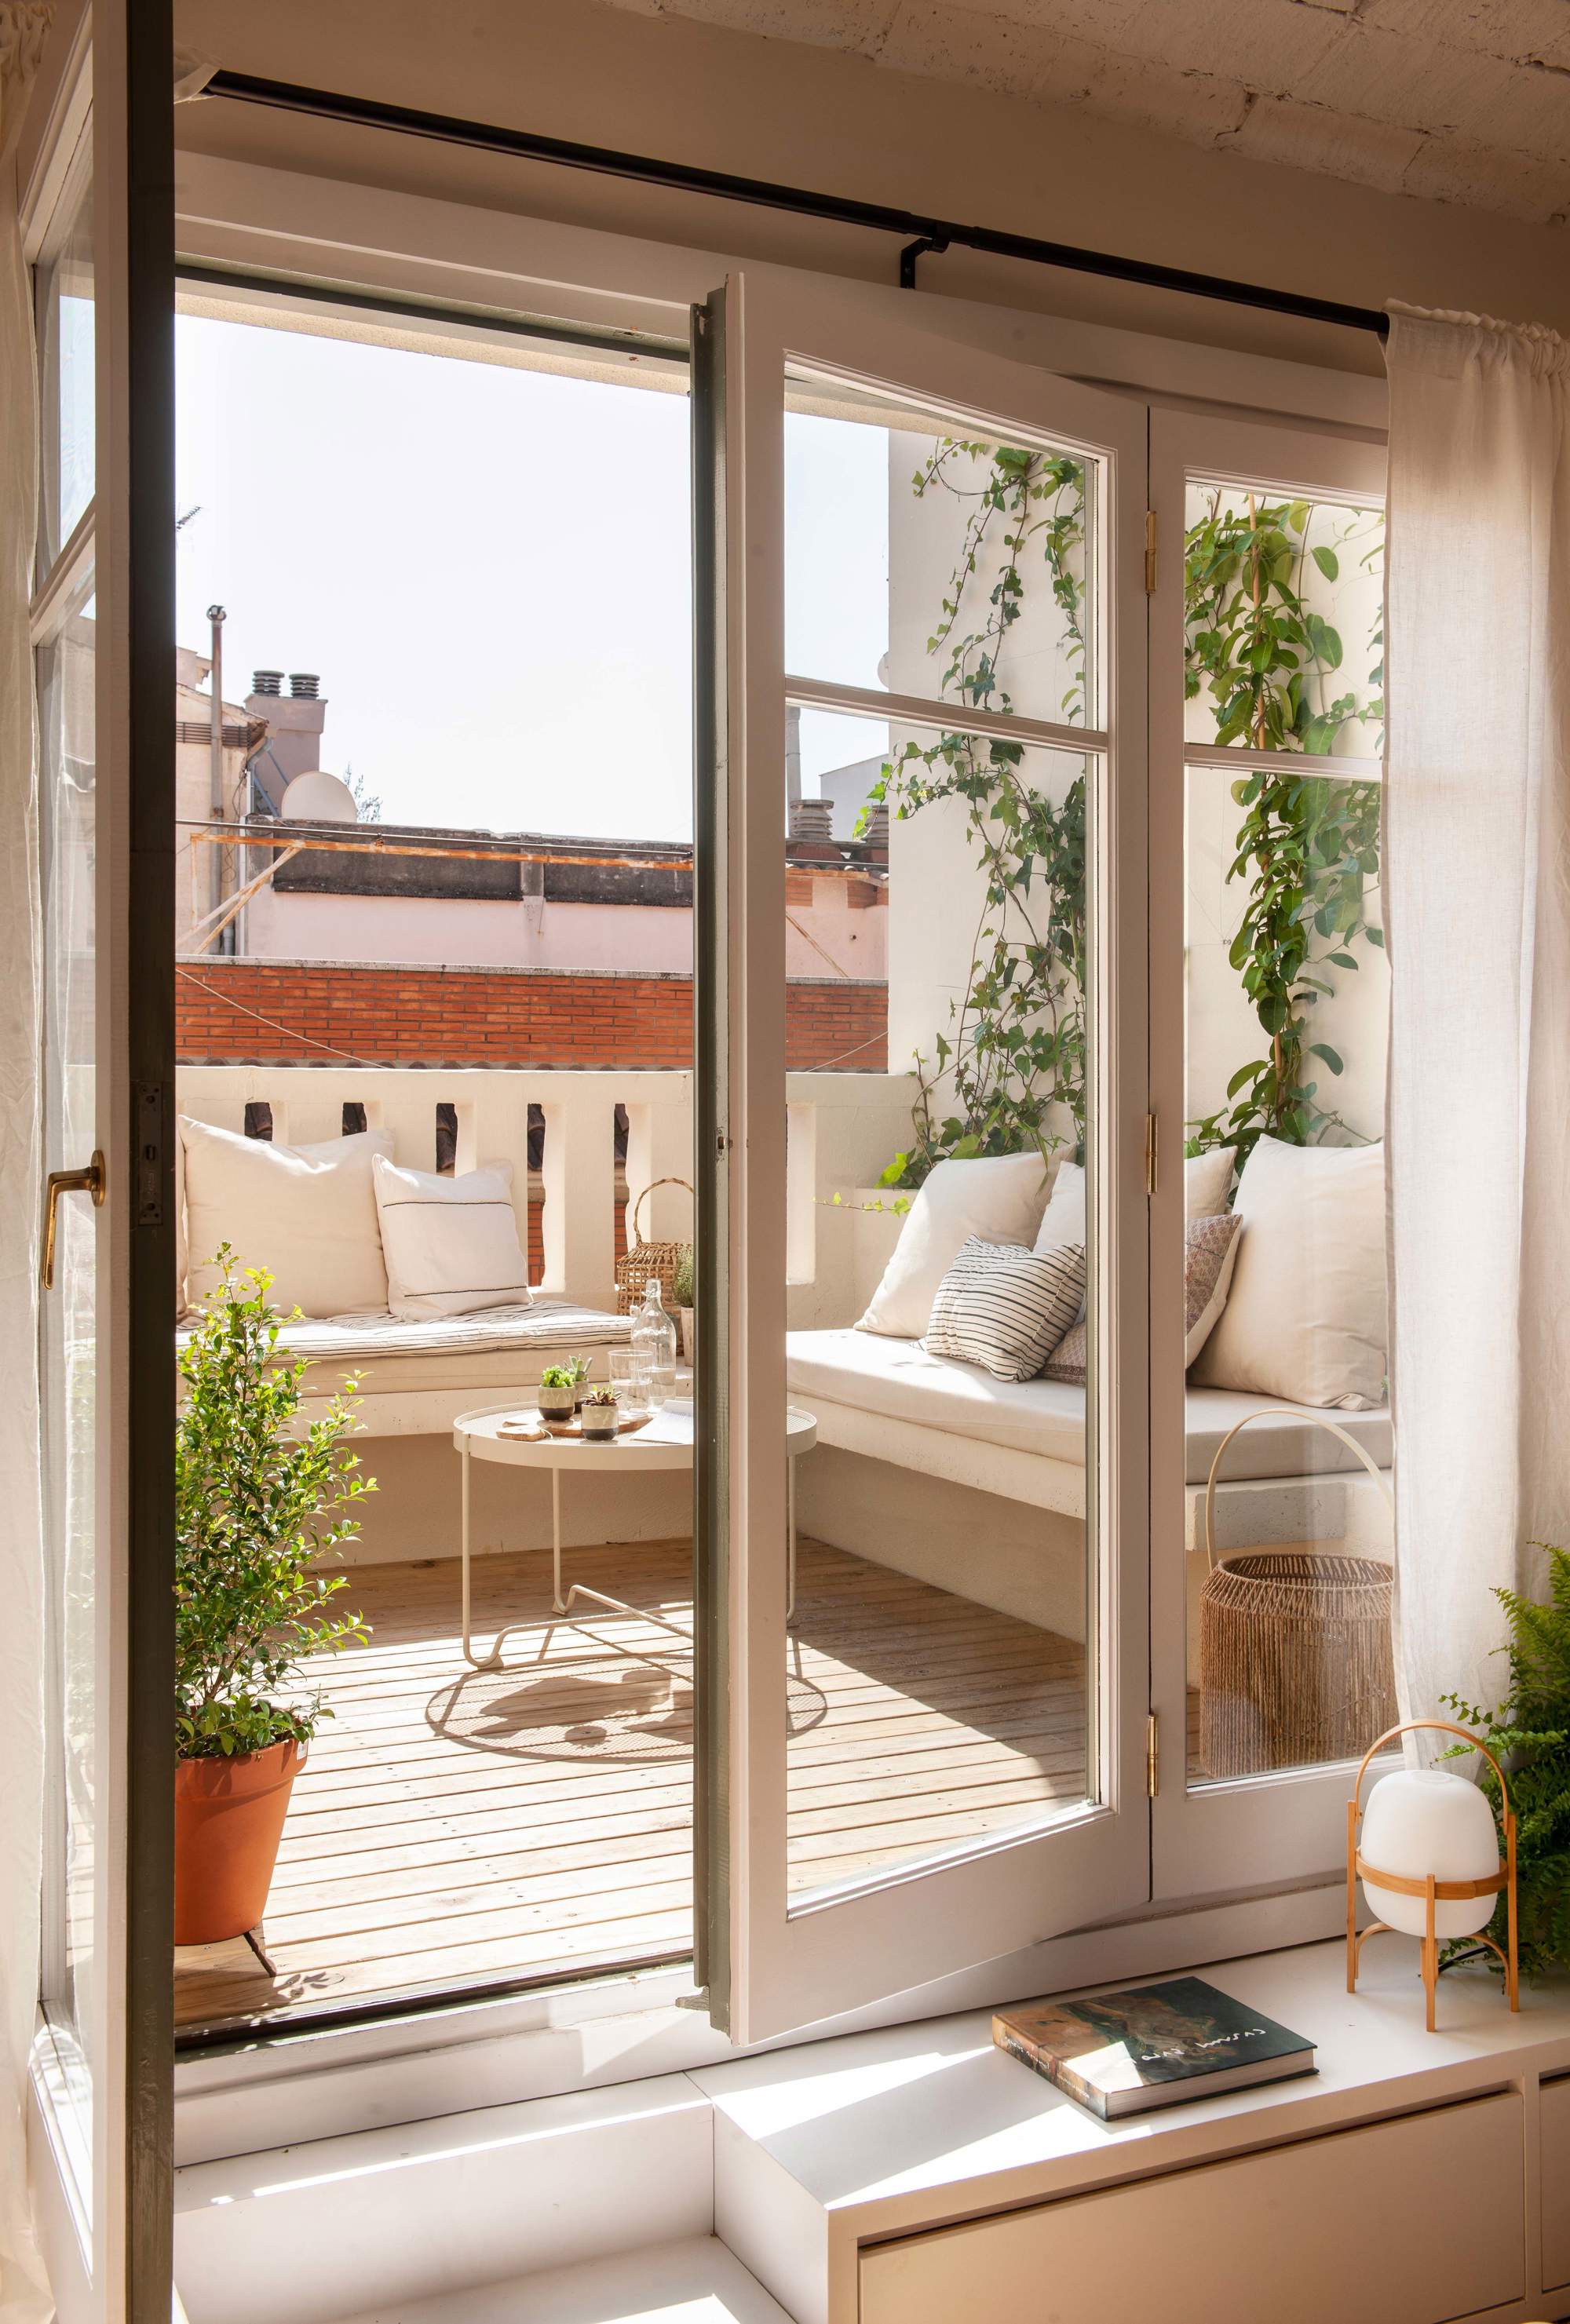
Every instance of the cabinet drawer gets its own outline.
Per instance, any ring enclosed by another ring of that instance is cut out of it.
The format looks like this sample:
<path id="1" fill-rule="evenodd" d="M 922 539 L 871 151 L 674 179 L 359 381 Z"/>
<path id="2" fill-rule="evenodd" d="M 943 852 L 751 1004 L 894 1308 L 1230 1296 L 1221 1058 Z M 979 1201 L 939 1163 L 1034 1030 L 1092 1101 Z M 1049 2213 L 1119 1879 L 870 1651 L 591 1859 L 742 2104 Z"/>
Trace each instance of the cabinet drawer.
<path id="1" fill-rule="evenodd" d="M 860 2256 L 861 2324 L 1218 2324 L 1218 2319 L 1269 2317 L 1271 2324 L 1324 2324 L 1327 2318 L 1379 2318 L 1381 2324 L 1439 2324 L 1521 2298 L 1524 2289 L 1522 2100 L 1512 2091 L 866 2248 Z"/>
<path id="2" fill-rule="evenodd" d="M 1570 2288 L 1570 2075 L 1543 2084 L 1540 2092 L 1541 2115 L 1540 2173 L 1542 2281 L 1547 2289 Z"/>

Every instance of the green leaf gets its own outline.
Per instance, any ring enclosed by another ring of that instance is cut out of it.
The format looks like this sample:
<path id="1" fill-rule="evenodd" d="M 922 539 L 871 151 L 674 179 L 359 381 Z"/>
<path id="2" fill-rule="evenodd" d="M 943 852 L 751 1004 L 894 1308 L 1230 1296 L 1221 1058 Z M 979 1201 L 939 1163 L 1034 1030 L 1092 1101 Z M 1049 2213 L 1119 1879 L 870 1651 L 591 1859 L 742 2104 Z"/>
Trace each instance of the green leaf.
<path id="1" fill-rule="evenodd" d="M 1316 546 L 1311 552 L 1315 562 L 1327 579 L 1334 581 L 1339 576 L 1339 561 L 1334 551 L 1326 547 Z"/>
<path id="2" fill-rule="evenodd" d="M 1317 1056 L 1325 1063 L 1333 1073 L 1339 1074 L 1344 1071 L 1344 1061 L 1338 1053 L 1325 1043 L 1309 1044 L 1308 1054 Z"/>

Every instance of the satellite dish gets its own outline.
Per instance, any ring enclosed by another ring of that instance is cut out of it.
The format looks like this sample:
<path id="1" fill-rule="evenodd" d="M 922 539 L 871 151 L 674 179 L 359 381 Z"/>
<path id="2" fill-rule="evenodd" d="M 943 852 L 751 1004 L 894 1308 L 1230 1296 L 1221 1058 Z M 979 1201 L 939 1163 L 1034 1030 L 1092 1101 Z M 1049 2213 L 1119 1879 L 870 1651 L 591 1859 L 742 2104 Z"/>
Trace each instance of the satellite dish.
<path id="1" fill-rule="evenodd" d="M 320 824 L 356 824 L 359 811 L 353 792 L 342 779 L 324 770 L 305 770 L 290 780 L 283 793 L 280 811 L 282 817 Z"/>

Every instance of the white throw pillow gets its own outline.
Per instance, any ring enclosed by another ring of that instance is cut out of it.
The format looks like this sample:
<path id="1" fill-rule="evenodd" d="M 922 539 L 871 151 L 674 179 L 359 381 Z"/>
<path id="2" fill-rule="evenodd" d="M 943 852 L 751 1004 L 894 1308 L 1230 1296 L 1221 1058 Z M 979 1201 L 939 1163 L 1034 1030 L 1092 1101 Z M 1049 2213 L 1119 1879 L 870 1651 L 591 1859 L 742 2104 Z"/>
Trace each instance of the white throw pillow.
<path id="1" fill-rule="evenodd" d="M 1035 1238 L 1034 1248 L 1038 1256 L 1044 1256 L 1057 1250 L 1086 1245 L 1085 1173 L 1083 1167 L 1067 1159 L 1059 1161 L 1052 1184 L 1051 1194 Z"/>
<path id="2" fill-rule="evenodd" d="M 182 1116 L 179 1124 L 184 1149 L 189 1296 L 192 1307 L 204 1305 L 220 1279 L 211 1262 L 219 1247 L 227 1242 L 243 1266 L 266 1268 L 272 1277 L 270 1297 L 287 1314 L 297 1306 L 309 1317 L 383 1311 L 387 1306 L 387 1286 L 372 1176 L 373 1158 L 391 1151 L 391 1132 L 372 1130 L 309 1145 L 291 1146 L 245 1137 Z"/>
<path id="3" fill-rule="evenodd" d="M 1233 1183 L 1235 1153 L 1231 1147 L 1220 1147 L 1187 1158 L 1185 1165 L 1185 1194 L 1186 1217 L 1190 1221 L 1215 1216 L 1226 1211 Z"/>
<path id="4" fill-rule="evenodd" d="M 1261 1137 L 1242 1169 L 1233 1210 L 1242 1222 L 1229 1295 L 1190 1375 L 1196 1384 L 1263 1394 L 1310 1406 L 1366 1410 L 1384 1402 L 1387 1367 L 1384 1160 L 1382 1146 L 1304 1148 Z"/>
<path id="5" fill-rule="evenodd" d="M 379 1155 L 373 1168 L 389 1288 L 387 1303 L 395 1317 L 404 1319 L 466 1314 L 505 1305 L 530 1305 L 531 1298 L 512 1196 L 513 1165 L 495 1161 L 462 1176 L 448 1176 L 402 1168 Z"/>
<path id="6" fill-rule="evenodd" d="M 1030 1244 L 1040 1222 L 1046 1197 L 1047 1168 L 1039 1153 L 937 1163 L 915 1196 L 880 1284 L 856 1328 L 888 1336 L 919 1340 L 927 1331 L 937 1290 L 965 1241 L 974 1235 L 994 1243 Z"/>

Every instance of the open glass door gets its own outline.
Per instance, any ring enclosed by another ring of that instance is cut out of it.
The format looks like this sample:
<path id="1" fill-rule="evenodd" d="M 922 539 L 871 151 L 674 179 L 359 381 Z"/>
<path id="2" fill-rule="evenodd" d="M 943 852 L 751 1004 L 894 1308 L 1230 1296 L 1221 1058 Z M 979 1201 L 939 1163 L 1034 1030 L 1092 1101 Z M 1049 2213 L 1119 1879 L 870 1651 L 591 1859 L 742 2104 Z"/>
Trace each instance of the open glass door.
<path id="1" fill-rule="evenodd" d="M 707 1798 L 700 1840 L 710 2009 L 737 2041 L 759 2040 L 1002 1954 L 1130 1904 L 1148 1894 L 1145 1485 L 1145 408 L 866 315 L 855 302 L 749 273 L 698 316 L 697 479 L 712 493 L 713 567 L 697 602 L 714 608 L 715 788 L 699 866 L 709 1238 L 729 1262 L 725 1284 L 699 1285 L 699 1388 L 710 1468 L 698 1508 Z"/>
<path id="2" fill-rule="evenodd" d="M 172 261 L 171 36 L 167 10 L 101 0 L 58 14 L 23 145 L 24 248 L 32 266 L 39 366 L 40 508 L 32 623 L 38 708 L 42 1001 L 39 1370 L 46 1739 L 41 2008 L 31 2082 L 29 2179 L 58 2316 L 71 2324 L 171 2314 L 171 2013 L 172 1211 L 166 1182 L 164 1111 L 171 1053 L 170 775 L 172 769 Z"/>

